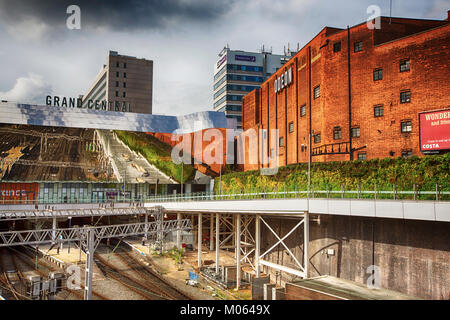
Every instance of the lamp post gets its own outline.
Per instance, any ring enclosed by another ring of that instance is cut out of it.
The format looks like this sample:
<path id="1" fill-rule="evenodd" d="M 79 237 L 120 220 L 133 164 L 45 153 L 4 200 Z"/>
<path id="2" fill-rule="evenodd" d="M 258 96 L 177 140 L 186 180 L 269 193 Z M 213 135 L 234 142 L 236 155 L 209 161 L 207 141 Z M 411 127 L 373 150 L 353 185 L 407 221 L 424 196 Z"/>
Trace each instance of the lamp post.
<path id="1" fill-rule="evenodd" d="M 305 278 L 309 278 L 309 221 L 310 201 L 311 179 L 311 162 L 312 158 L 311 143 L 312 136 L 314 136 L 314 132 L 312 129 L 309 134 L 308 149 L 308 187 L 307 206 L 307 210 L 304 215 L 304 266 Z"/>
<path id="2" fill-rule="evenodd" d="M 181 185 L 181 196 L 183 196 L 183 186 L 184 170 L 184 163 L 182 160 L 181 165 L 181 177 L 180 181 Z"/>
<path id="3" fill-rule="evenodd" d="M 222 171 L 222 164 L 220 165 L 220 169 L 219 184 L 219 197 L 221 197 L 221 187 Z"/>
<path id="4" fill-rule="evenodd" d="M 308 148 L 308 193 L 307 191 L 308 199 L 308 211 L 309 209 L 309 201 L 311 186 L 311 159 L 312 155 L 311 148 L 311 142 L 314 132 L 313 130 L 309 133 Z"/>
<path id="5" fill-rule="evenodd" d="M 127 201 L 126 200 L 126 167 L 125 165 L 124 171 L 123 186 L 123 197 L 124 201 L 123 202 Z"/>

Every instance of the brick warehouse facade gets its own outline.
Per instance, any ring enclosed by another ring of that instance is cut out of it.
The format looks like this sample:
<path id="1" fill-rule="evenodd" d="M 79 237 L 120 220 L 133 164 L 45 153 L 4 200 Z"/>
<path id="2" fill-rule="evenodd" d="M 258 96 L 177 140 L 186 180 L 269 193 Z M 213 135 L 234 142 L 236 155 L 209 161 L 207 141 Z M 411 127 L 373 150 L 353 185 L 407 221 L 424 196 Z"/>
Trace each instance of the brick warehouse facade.
<path id="1" fill-rule="evenodd" d="M 279 166 L 309 161 L 308 142 L 311 132 L 312 161 L 335 161 L 420 155 L 418 114 L 423 111 L 449 109 L 450 75 L 449 61 L 450 53 L 450 26 L 448 18 L 444 21 L 381 17 L 381 29 L 368 29 L 366 22 L 347 29 L 342 29 L 326 27 L 281 68 L 257 89 L 245 96 L 243 100 L 243 129 L 261 129 L 268 130 L 279 129 Z M 244 170 L 260 169 L 262 157 L 268 157 L 270 136 L 264 140 L 260 136 L 258 165 L 244 164 Z M 292 79 L 286 74 L 292 70 Z M 283 74 L 285 86 L 280 83 Z M 278 93 L 274 88 L 278 83 Z"/>

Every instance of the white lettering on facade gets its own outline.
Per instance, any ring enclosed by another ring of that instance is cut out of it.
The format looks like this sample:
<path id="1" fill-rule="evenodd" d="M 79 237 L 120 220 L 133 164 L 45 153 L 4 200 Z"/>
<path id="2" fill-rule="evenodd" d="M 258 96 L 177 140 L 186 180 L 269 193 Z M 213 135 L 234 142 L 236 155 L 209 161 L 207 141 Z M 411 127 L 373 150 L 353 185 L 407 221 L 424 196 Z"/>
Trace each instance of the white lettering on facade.
<path id="1" fill-rule="evenodd" d="M 291 84 L 292 84 L 292 68 L 290 68 L 287 70 L 277 78 L 274 81 L 274 89 L 275 93 L 277 93 L 286 88 Z"/>

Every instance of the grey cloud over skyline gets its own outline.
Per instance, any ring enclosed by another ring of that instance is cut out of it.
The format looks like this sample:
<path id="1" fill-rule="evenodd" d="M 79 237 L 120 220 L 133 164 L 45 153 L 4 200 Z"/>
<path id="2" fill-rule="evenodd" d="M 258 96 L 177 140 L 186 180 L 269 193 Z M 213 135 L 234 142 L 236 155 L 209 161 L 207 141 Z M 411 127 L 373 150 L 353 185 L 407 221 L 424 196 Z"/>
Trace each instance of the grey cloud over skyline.
<path id="1" fill-rule="evenodd" d="M 389 0 L 236 0 L 227 2 L 206 0 L 135 1 L 50 1 L 0 0 L 0 37 L 2 41 L 0 48 L 0 65 L 2 69 L 0 80 L 0 93 L 11 92 L 19 78 L 26 78 L 29 73 L 39 75 L 52 89 L 54 95 L 77 96 L 86 92 L 105 62 L 109 49 L 123 54 L 154 60 L 153 99 L 153 113 L 177 115 L 213 109 L 213 67 L 219 52 L 228 42 L 234 50 L 258 51 L 263 44 L 268 48 L 273 47 L 273 53 L 282 53 L 283 47 L 289 45 L 293 50 L 298 42 L 301 48 L 325 26 L 345 28 L 365 21 L 369 15 L 365 11 L 370 4 L 380 5 L 382 15 L 389 15 Z M 420 18 L 445 19 L 450 5 L 448 0 L 393 0 L 393 16 Z M 82 30 L 70 30 L 66 29 L 66 5 L 77 4 L 82 8 Z M 35 90 L 28 86 L 29 94 L 38 99 L 34 94 Z M 149 21 L 157 11 L 159 15 L 154 21 Z M 59 6 L 51 6 L 56 2 Z"/>
<path id="2" fill-rule="evenodd" d="M 3 20 L 12 25 L 19 24 L 25 20 L 32 19 L 46 24 L 54 29 L 65 28 L 66 17 L 65 13 L 68 6 L 74 4 L 80 6 L 83 20 L 83 26 L 89 29 L 102 28 L 112 30 L 161 29 L 172 25 L 195 21 L 200 22 L 216 19 L 225 13 L 235 0 L 220 1 L 200 0 L 132 0 L 125 1 L 121 0 L 39 0 L 0 0 L 0 15 Z"/>

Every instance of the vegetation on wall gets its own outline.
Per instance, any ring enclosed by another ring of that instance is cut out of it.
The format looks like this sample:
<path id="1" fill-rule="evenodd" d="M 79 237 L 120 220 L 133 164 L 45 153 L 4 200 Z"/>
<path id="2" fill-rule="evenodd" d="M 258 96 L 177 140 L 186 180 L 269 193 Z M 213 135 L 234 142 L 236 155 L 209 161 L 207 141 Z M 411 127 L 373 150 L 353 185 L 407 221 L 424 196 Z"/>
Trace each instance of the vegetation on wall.
<path id="1" fill-rule="evenodd" d="M 366 161 L 311 163 L 311 181 L 312 189 L 336 191 L 344 190 L 381 191 L 410 191 L 414 190 L 421 191 L 436 191 L 436 183 L 440 191 L 450 191 L 449 173 L 450 169 L 450 153 L 445 154 L 422 157 L 376 159 Z M 303 163 L 279 168 L 278 173 L 272 176 L 261 175 L 259 171 L 236 172 L 223 175 L 221 181 L 221 194 L 230 194 L 292 191 L 307 190 L 308 184 L 308 164 Z M 219 178 L 215 178 L 215 193 L 219 194 Z M 411 196 L 404 196 L 410 199 Z"/>
<path id="2" fill-rule="evenodd" d="M 132 150 L 139 153 L 146 158 L 148 162 L 170 177 L 179 182 L 185 182 L 194 178 L 195 170 L 191 165 L 184 165 L 182 170 L 182 164 L 175 164 L 171 159 L 171 146 L 148 134 L 124 131 L 115 131 L 119 139 L 127 145 Z M 183 170 L 183 179 L 180 178 Z"/>

